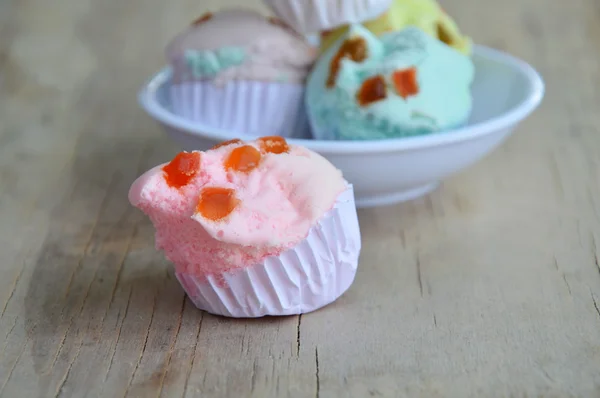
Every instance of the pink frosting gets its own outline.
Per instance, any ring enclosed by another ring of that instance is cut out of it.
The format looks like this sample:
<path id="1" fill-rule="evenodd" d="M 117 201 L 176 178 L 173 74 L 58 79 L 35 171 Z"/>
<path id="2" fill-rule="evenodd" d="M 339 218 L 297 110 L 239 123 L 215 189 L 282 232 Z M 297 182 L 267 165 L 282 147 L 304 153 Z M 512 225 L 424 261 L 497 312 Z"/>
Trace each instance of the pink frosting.
<path id="1" fill-rule="evenodd" d="M 290 145 L 290 152 L 281 154 L 264 153 L 258 167 L 248 173 L 226 170 L 222 165 L 233 149 L 244 144 L 239 143 L 200 153 L 200 172 L 185 186 L 176 189 L 167 184 L 162 165 L 153 168 L 137 179 L 129 191 L 129 201 L 149 216 L 156 229 L 156 245 L 176 267 L 178 271 L 203 275 L 216 274 L 256 264 L 268 256 L 277 255 L 304 239 L 310 230 L 326 212 L 332 208 L 338 195 L 345 190 L 346 184 L 340 172 L 323 157 L 302 147 Z M 239 204 L 227 217 L 219 221 L 207 220 L 195 211 L 203 187 L 220 187 L 234 189 Z M 246 143 L 258 147 L 258 143 Z"/>
<path id="2" fill-rule="evenodd" d="M 255 11 L 248 9 L 228 9 L 215 13 L 208 20 L 191 26 L 171 41 L 166 49 L 167 57 L 174 68 L 174 81 L 179 82 L 190 79 L 183 58 L 186 50 L 214 50 L 225 47 L 241 47 L 248 53 L 247 61 L 240 65 L 223 70 L 213 79 L 214 83 L 220 85 L 232 80 L 252 80 L 272 82 L 279 82 L 283 79 L 288 83 L 300 84 L 304 82 L 319 52 L 309 45 L 302 36 Z"/>

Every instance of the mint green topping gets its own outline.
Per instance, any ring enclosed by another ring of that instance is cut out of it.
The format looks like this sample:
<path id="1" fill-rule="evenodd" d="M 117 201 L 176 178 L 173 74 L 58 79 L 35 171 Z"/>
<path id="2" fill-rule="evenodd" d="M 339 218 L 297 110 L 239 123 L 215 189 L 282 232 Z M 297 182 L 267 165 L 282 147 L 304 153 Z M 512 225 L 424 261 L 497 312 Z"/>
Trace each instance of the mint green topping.
<path id="1" fill-rule="evenodd" d="M 185 60 L 188 67 L 192 74 L 196 78 L 208 78 L 216 76 L 221 72 L 232 67 L 243 64 L 246 58 L 246 53 L 243 48 L 235 47 L 224 47 L 213 51 L 205 50 L 187 50 L 185 53 Z"/>
<path id="2" fill-rule="evenodd" d="M 241 64 L 245 61 L 246 53 L 244 49 L 239 47 L 222 47 L 224 48 L 217 49 L 216 52 L 217 57 L 223 67 L 226 68 L 232 66 L 236 66 Z"/>
<path id="3" fill-rule="evenodd" d="M 429 134 L 443 129 L 456 128 L 467 121 L 472 106 L 470 87 L 474 77 L 474 67 L 470 58 L 432 38 L 418 28 L 410 27 L 378 37 L 360 25 L 353 25 L 347 33 L 321 57 L 308 79 L 306 98 L 306 105 L 315 138 L 355 140 L 379 139 Z M 331 61 L 345 40 L 357 36 L 365 41 L 367 48 L 367 59 L 360 63 L 345 58 L 341 64 L 334 87 L 327 88 L 326 83 L 330 70 Z M 386 98 L 361 107 L 357 101 L 357 94 L 366 78 L 382 75 L 386 82 Z M 419 91 L 415 94 L 404 98 L 397 93 L 392 77 L 394 72 L 415 67 Z"/>

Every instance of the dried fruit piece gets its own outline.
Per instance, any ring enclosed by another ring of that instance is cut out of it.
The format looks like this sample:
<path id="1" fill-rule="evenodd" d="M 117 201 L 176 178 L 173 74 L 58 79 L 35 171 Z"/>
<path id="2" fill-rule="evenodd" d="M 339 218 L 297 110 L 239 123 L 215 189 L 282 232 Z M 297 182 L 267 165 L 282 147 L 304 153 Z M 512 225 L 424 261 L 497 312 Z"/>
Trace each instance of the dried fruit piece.
<path id="1" fill-rule="evenodd" d="M 218 144 L 212 147 L 210 150 L 214 150 L 223 147 L 228 146 L 234 144 L 240 143 L 243 141 L 239 139 L 233 139 L 231 140 L 225 141 Z"/>
<path id="2" fill-rule="evenodd" d="M 196 207 L 196 213 L 201 215 L 203 218 L 214 221 L 218 221 L 223 219 L 229 215 L 238 205 L 239 201 L 236 197 L 234 190 L 229 188 L 215 187 L 206 187 L 201 192 L 198 203 Z"/>
<path id="3" fill-rule="evenodd" d="M 410 68 L 401 70 L 394 71 L 392 75 L 392 80 L 394 84 L 395 89 L 399 96 L 405 99 L 410 96 L 418 95 L 419 91 L 419 87 L 417 79 L 417 70 L 414 66 Z"/>
<path id="4" fill-rule="evenodd" d="M 302 36 L 295 30 L 289 25 L 280 19 L 275 17 L 269 17 L 267 18 L 268 22 L 281 28 L 298 37 L 304 39 L 304 37 Z"/>
<path id="5" fill-rule="evenodd" d="M 454 42 L 452 36 L 442 24 L 441 22 L 438 22 L 437 27 L 437 35 L 440 41 L 441 41 L 449 46 L 452 46 Z"/>
<path id="6" fill-rule="evenodd" d="M 366 106 L 372 103 L 385 99 L 387 96 L 387 89 L 384 77 L 380 75 L 376 75 L 365 80 L 357 93 L 356 97 L 358 102 L 360 106 Z"/>
<path id="7" fill-rule="evenodd" d="M 290 26 L 285 23 L 285 22 L 278 18 L 270 16 L 270 17 L 267 18 L 268 22 L 272 24 L 280 27 L 287 30 L 290 29 L 291 29 Z"/>
<path id="8" fill-rule="evenodd" d="M 284 138 L 280 136 L 265 136 L 267 137 L 262 137 L 257 140 L 259 143 L 260 147 L 263 152 L 277 154 L 285 153 L 289 152 L 289 146 Z"/>
<path id="9" fill-rule="evenodd" d="M 193 21 L 192 25 L 195 26 L 199 25 L 209 20 L 213 17 L 213 13 L 209 12 L 207 12 L 200 17 Z"/>
<path id="10" fill-rule="evenodd" d="M 243 145 L 245 146 L 238 147 L 233 150 L 225 161 L 224 165 L 226 169 L 231 169 L 236 171 L 245 172 L 249 172 L 255 168 L 259 165 L 261 159 L 261 155 L 259 151 L 254 147 L 249 145 Z"/>
<path id="11" fill-rule="evenodd" d="M 333 58 L 330 65 L 330 72 L 326 84 L 328 88 L 334 87 L 341 65 L 341 63 L 344 58 L 348 58 L 355 62 L 363 62 L 367 57 L 367 43 L 362 37 L 355 37 L 345 40 L 336 54 Z"/>
<path id="12" fill-rule="evenodd" d="M 200 154 L 197 152 L 179 152 L 171 162 L 163 167 L 164 177 L 168 185 L 175 188 L 179 188 L 187 185 L 200 170 Z"/>
<path id="13" fill-rule="evenodd" d="M 327 30 L 321 31 L 320 36 L 322 39 L 326 39 L 329 35 L 333 33 L 334 30 L 332 29 Z"/>

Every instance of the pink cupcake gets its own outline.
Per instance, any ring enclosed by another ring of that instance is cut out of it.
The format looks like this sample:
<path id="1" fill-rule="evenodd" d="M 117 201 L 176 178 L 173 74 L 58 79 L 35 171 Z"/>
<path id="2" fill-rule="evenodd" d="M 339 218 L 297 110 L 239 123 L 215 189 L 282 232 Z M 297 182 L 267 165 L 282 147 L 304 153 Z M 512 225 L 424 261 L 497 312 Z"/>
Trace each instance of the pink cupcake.
<path id="1" fill-rule="evenodd" d="M 176 275 L 187 294 L 198 308 L 214 314 L 232 317 L 254 317 L 298 314 L 313 311 L 334 301 L 346 291 L 354 280 L 361 246 L 360 235 L 352 188 L 343 178 L 340 171 L 319 155 L 302 147 L 290 145 L 281 137 L 264 137 L 252 142 L 230 141 L 205 152 L 181 152 L 169 163 L 155 167 L 136 180 L 129 192 L 129 201 L 149 216 L 156 229 L 156 245 L 175 266 Z"/>
<path id="2" fill-rule="evenodd" d="M 172 109 L 176 114 L 208 126 L 227 130 L 237 134 L 293 136 L 305 137 L 309 130 L 305 115 L 303 98 L 306 78 L 316 58 L 317 50 L 309 45 L 304 38 L 276 19 L 265 17 L 255 11 L 240 9 L 231 9 L 213 13 L 207 13 L 176 37 L 167 47 L 167 57 L 172 67 L 171 95 Z"/>

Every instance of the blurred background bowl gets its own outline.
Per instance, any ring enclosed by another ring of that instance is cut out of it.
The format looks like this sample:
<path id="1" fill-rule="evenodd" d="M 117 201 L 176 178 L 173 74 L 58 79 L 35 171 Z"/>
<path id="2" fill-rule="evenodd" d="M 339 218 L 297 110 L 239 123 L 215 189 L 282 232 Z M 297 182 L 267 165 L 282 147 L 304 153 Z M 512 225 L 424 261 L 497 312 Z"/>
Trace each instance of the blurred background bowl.
<path id="1" fill-rule="evenodd" d="M 481 46 L 475 46 L 473 57 L 476 73 L 472 88 L 473 110 L 468 124 L 461 128 L 423 136 L 394 139 L 362 141 L 329 141 L 305 139 L 288 139 L 292 143 L 302 145 L 324 156 L 343 172 L 346 179 L 354 185 L 357 207 L 368 207 L 386 205 L 414 199 L 433 191 L 443 179 L 470 166 L 491 152 L 513 132 L 516 126 L 538 107 L 544 95 L 544 83 L 539 74 L 528 64 L 505 53 Z M 234 138 L 252 141 L 255 137 L 236 134 L 189 121 L 171 112 L 168 90 L 170 75 L 170 68 L 165 68 L 151 79 L 139 94 L 140 103 L 146 112 L 163 126 L 167 134 L 185 150 L 205 150 L 220 142 Z"/>

